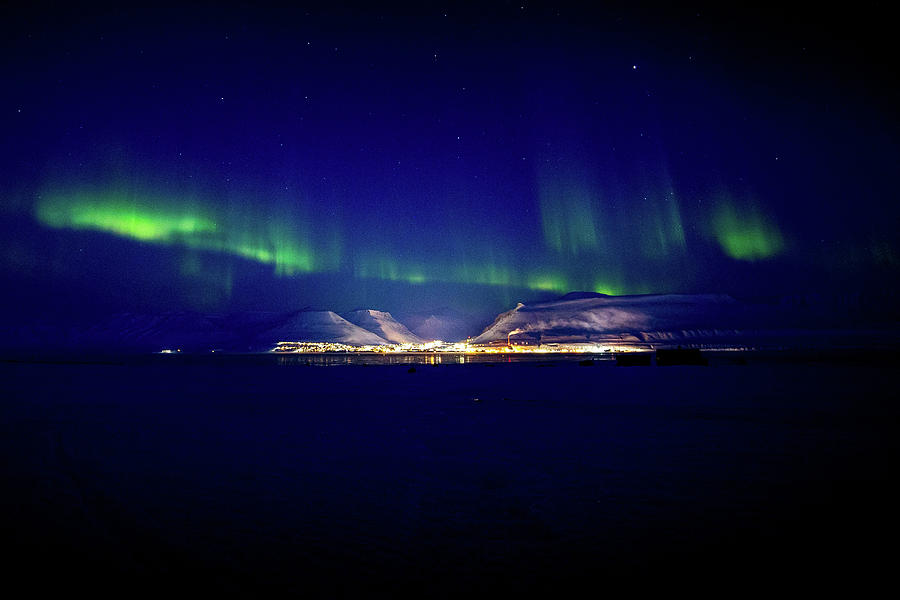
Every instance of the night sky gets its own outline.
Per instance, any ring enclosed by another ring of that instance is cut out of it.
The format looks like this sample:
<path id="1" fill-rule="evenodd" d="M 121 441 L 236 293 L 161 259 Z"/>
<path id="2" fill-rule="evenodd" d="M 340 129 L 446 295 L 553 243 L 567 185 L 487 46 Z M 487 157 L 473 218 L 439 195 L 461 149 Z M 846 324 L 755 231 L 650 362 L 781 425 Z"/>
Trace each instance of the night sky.
<path id="1" fill-rule="evenodd" d="M 5 6 L 1 10 L 0 274 L 7 312 L 162 310 L 204 311 L 378 308 L 402 313 L 443 307 L 495 312 L 524 301 L 580 290 L 617 294 L 721 292 L 744 296 L 896 289 L 898 269 L 898 97 L 888 18 L 870 9 L 822 14 L 752 8 L 727 14 L 694 5 L 663 9 L 617 5 L 586 11 L 568 3 L 508 2 L 470 5 L 262 8 L 252 5 L 187 4 L 176 8 Z"/>

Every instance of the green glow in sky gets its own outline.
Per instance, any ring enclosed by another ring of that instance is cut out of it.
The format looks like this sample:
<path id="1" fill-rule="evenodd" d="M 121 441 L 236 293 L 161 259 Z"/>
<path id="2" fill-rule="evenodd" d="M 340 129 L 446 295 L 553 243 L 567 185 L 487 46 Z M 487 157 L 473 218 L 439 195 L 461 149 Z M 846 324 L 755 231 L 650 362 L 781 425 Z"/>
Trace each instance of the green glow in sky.
<path id="1" fill-rule="evenodd" d="M 35 216 L 40 223 L 53 228 L 100 231 L 143 242 L 224 253 L 274 266 L 276 274 L 284 275 L 321 270 L 322 265 L 317 265 L 312 248 L 280 224 L 263 231 L 254 230 L 252 224 L 244 222 L 240 228 L 229 226 L 214 212 L 195 206 L 190 202 L 174 202 L 170 200 L 115 192 L 81 192 L 67 195 L 49 194 L 40 199 L 35 208 Z"/>
<path id="2" fill-rule="evenodd" d="M 598 247 L 600 237 L 597 230 L 597 217 L 593 195 L 585 187 L 558 181 L 543 184 L 540 191 L 540 204 L 543 232 L 546 244 L 557 252 L 575 255 L 594 250 Z"/>
<path id="3" fill-rule="evenodd" d="M 578 265 L 568 265 L 569 257 L 559 257 L 565 264 L 534 262 L 525 268 L 510 258 L 496 258 L 495 249 L 490 244 L 458 262 L 439 257 L 411 260 L 395 250 L 391 241 L 377 249 L 363 239 L 342 256 L 342 239 L 338 225 L 314 227 L 312 218 L 304 217 L 300 206 L 294 212 L 275 214 L 263 204 L 249 212 L 215 208 L 216 204 L 191 197 L 181 198 L 134 192 L 126 186 L 99 189 L 86 188 L 70 193 L 45 192 L 33 208 L 37 222 L 52 228 L 101 232 L 144 243 L 185 249 L 179 273 L 184 277 L 203 282 L 218 295 L 202 299 L 210 303 L 220 295 L 229 293 L 233 285 L 230 267 L 213 278 L 207 273 L 215 262 L 201 256 L 203 252 L 219 253 L 271 266 L 277 276 L 288 277 L 300 274 L 345 271 L 360 279 L 374 279 L 418 285 L 439 283 L 564 293 L 577 289 L 594 290 L 613 295 L 620 295 L 625 290 L 622 275 L 582 278 L 577 277 Z M 580 253 L 597 243 L 593 203 L 586 194 L 573 194 L 545 207 L 545 229 L 557 250 L 564 254 Z M 675 217 L 667 221 L 666 240 L 679 240 L 680 222 L 674 227 Z"/>
<path id="4" fill-rule="evenodd" d="M 381 257 L 364 257 L 356 260 L 355 275 L 360 278 L 371 278 L 389 281 L 404 282 L 415 285 L 425 284 L 429 280 L 421 267 L 413 267 L 406 265 L 401 265 L 400 262 L 387 256 Z"/>
<path id="5" fill-rule="evenodd" d="M 615 282 L 601 280 L 596 282 L 593 288 L 593 292 L 616 296 L 625 294 L 624 288 L 619 284 Z"/>
<path id="6" fill-rule="evenodd" d="M 216 223 L 212 218 L 184 207 L 177 209 L 165 207 L 158 202 L 137 202 L 130 198 L 112 195 L 94 196 L 83 193 L 67 197 L 54 196 L 40 201 L 36 208 L 36 216 L 43 224 L 57 228 L 88 229 L 107 232 L 144 241 L 165 243 L 194 234 L 216 233 Z"/>
<path id="7" fill-rule="evenodd" d="M 512 272 L 509 269 L 492 264 L 474 266 L 466 264 L 457 268 L 455 274 L 455 280 L 460 282 L 484 285 L 499 286 L 509 286 L 513 284 L 515 279 Z"/>
<path id="8" fill-rule="evenodd" d="M 542 291 L 566 292 L 571 291 L 567 280 L 562 276 L 558 274 L 542 273 L 531 275 L 527 280 L 526 285 L 527 289 Z"/>
<path id="9" fill-rule="evenodd" d="M 641 245 L 644 255 L 653 258 L 664 258 L 676 253 L 683 253 L 686 247 L 685 235 L 679 205 L 674 193 L 670 191 L 663 198 L 653 200 L 647 199 L 648 205 L 645 213 L 641 219 L 642 230 L 641 239 Z"/>
<path id="10" fill-rule="evenodd" d="M 720 201 L 712 217 L 712 229 L 715 237 L 725 254 L 737 260 L 754 261 L 774 257 L 784 249 L 784 242 L 780 231 L 774 222 L 753 205 L 740 207 L 726 198 Z"/>

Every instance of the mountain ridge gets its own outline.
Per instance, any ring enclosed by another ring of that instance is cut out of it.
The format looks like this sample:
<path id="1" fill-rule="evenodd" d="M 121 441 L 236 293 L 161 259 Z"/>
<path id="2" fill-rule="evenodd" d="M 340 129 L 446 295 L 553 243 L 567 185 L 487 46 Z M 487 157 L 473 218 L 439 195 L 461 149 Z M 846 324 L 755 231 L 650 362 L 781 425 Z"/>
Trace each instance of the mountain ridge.
<path id="1" fill-rule="evenodd" d="M 373 309 L 358 309 L 341 315 L 346 320 L 360 327 L 377 335 L 387 342 L 394 343 L 422 343 L 426 341 L 409 330 L 406 326 L 395 319 L 390 312 Z"/>
<path id="2" fill-rule="evenodd" d="M 553 299 L 521 303 L 495 316 L 485 327 L 485 319 L 447 308 L 395 317 L 390 312 L 376 309 L 359 309 L 342 314 L 308 307 L 288 312 L 247 311 L 223 314 L 177 311 L 156 313 L 122 312 L 75 324 L 46 315 L 43 319 L 23 322 L 10 317 L 0 323 L 0 349 L 8 355 L 24 352 L 37 354 L 54 352 L 145 353 L 171 349 L 190 351 L 266 352 L 282 341 L 331 342 L 357 346 L 442 340 L 448 342 L 467 340 L 475 344 L 496 344 L 509 340 L 524 343 L 634 343 L 743 345 L 759 340 L 771 347 L 779 338 L 789 345 L 795 340 L 826 340 L 853 340 L 854 344 L 864 343 L 867 337 L 883 345 L 890 345 L 900 329 L 900 321 L 890 319 L 875 326 L 856 320 L 866 304 L 840 303 L 848 315 L 841 319 L 832 318 L 835 310 L 821 310 L 822 300 L 815 298 L 778 298 L 766 301 L 740 300 L 724 294 L 659 294 L 613 296 L 591 292 L 571 292 Z"/>

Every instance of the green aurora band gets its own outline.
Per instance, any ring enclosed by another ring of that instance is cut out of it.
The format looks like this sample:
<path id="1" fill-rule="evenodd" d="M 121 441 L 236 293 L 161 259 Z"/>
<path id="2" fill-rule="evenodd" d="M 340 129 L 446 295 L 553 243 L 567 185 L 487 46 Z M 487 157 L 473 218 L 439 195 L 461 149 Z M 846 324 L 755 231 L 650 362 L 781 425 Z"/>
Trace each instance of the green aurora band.
<path id="1" fill-rule="evenodd" d="M 287 275 L 323 270 L 339 261 L 331 260 L 317 263 L 310 245 L 300 241 L 283 220 L 276 220 L 263 231 L 243 230 L 225 225 L 226 221 L 221 215 L 193 206 L 189 202 L 177 203 L 162 199 L 116 192 L 94 193 L 82 192 L 68 195 L 50 194 L 41 198 L 35 208 L 35 217 L 40 223 L 53 228 L 100 231 L 142 242 L 224 253 L 266 264 L 274 265 L 276 274 Z"/>
<path id="2" fill-rule="evenodd" d="M 725 254 L 734 259 L 745 261 L 754 261 L 771 258 L 779 254 L 784 248 L 784 241 L 778 226 L 755 205 L 738 206 L 726 196 L 719 202 L 712 216 L 712 231 Z"/>
<path id="3" fill-rule="evenodd" d="M 101 232 L 146 243 L 226 254 L 273 266 L 276 275 L 289 276 L 305 273 L 336 271 L 341 268 L 340 249 L 321 243 L 316 246 L 290 218 L 266 219 L 271 224 L 262 230 L 246 225 L 259 219 L 230 217 L 189 200 L 178 202 L 150 195 L 108 190 L 100 192 L 52 193 L 43 194 L 33 209 L 38 222 L 51 228 Z M 558 292 L 567 292 L 572 281 L 560 272 L 542 269 L 523 276 L 504 266 L 492 263 L 476 265 L 465 262 L 451 267 L 405 264 L 386 253 L 362 252 L 352 259 L 355 277 L 419 285 L 431 282 L 454 283 Z M 587 288 L 623 293 L 623 285 L 606 283 L 592 286 L 587 282 Z M 239 220 L 240 226 L 230 225 Z"/>
<path id="4" fill-rule="evenodd" d="M 540 206 L 544 238 L 547 246 L 558 252 L 573 256 L 596 250 L 600 242 L 597 226 L 598 217 L 594 195 L 587 189 L 566 181 L 553 180 L 549 182 L 542 182 L 540 193 Z"/>
<path id="5" fill-rule="evenodd" d="M 511 267 L 513 256 L 496 261 L 489 246 L 486 250 L 487 261 L 476 251 L 448 263 L 446 258 L 435 261 L 405 260 L 402 254 L 365 243 L 345 253 L 337 230 L 313 227 L 314 218 L 300 218 L 300 212 L 272 214 L 257 206 L 253 214 L 218 209 L 194 198 L 139 193 L 125 186 L 100 189 L 85 188 L 66 193 L 42 193 L 32 211 L 38 223 L 58 229 L 101 232 L 145 243 L 223 254 L 271 266 L 276 276 L 286 277 L 310 273 L 345 272 L 361 280 L 370 279 L 418 286 L 429 283 L 447 283 L 560 293 L 580 289 L 612 295 L 660 292 L 660 283 L 651 286 L 626 279 L 616 261 L 616 251 L 604 251 L 599 205 L 586 188 L 556 187 L 561 196 L 542 195 L 540 206 L 545 244 L 556 251 L 538 262 L 527 260 L 517 268 Z M 757 207 L 738 206 L 727 196 L 722 197 L 709 221 L 715 239 L 727 256 L 740 261 L 756 261 L 777 255 L 785 246 L 779 229 Z M 644 198 L 637 206 L 642 215 L 637 247 L 648 260 L 657 262 L 685 253 L 687 243 L 677 200 L 673 193 Z M 183 272 L 197 274 L 199 267 L 183 268 Z"/>

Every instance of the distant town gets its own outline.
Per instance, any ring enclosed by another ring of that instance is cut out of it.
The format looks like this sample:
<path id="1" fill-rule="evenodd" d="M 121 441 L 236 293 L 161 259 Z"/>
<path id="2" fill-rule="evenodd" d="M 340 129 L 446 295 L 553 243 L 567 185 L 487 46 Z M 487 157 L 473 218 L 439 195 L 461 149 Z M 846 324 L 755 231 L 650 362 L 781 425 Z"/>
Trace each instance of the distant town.
<path id="1" fill-rule="evenodd" d="M 462 353 L 466 354 L 487 353 L 584 353 L 629 352 L 652 349 L 632 345 L 626 346 L 615 346 L 607 344 L 581 343 L 566 344 L 558 343 L 539 344 L 511 342 L 507 339 L 487 344 L 472 344 L 468 342 L 459 342 L 451 343 L 438 340 L 422 343 L 410 343 L 367 345 L 352 345 L 334 342 L 281 341 L 270 351 L 277 353 L 331 353 L 335 352 L 348 353 L 421 353 L 425 352 L 440 353 Z"/>

